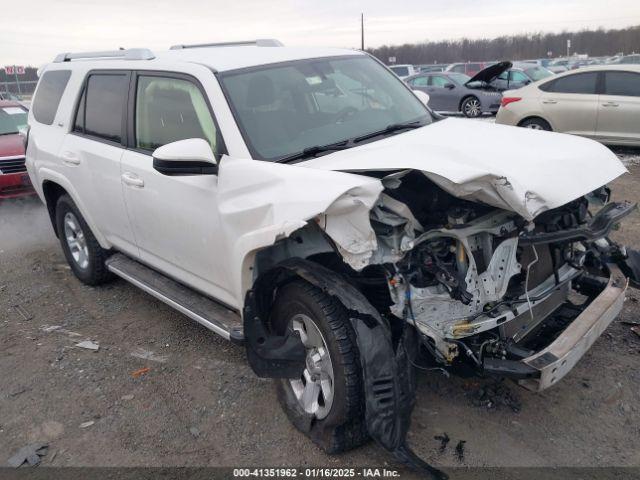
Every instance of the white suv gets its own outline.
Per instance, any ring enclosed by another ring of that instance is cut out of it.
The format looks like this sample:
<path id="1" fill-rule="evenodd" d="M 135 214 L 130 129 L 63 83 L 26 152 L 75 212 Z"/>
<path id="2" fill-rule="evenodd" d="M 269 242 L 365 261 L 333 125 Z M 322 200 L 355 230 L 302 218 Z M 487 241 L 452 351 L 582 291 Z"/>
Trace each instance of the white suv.
<path id="1" fill-rule="evenodd" d="M 294 424 L 328 452 L 344 451 L 372 437 L 403 461 L 427 469 L 404 443 L 414 397 L 413 367 L 426 359 L 448 369 L 467 364 L 480 374 L 511 377 L 533 391 L 554 385 L 571 369 L 622 308 L 628 276 L 637 281 L 638 255 L 605 239 L 608 231 L 635 206 L 610 202 L 606 184 L 626 171 L 613 153 L 597 143 L 581 138 L 456 119 L 441 120 L 400 80 L 373 57 L 359 51 L 284 47 L 274 40 L 180 47 L 156 54 L 144 49 L 61 55 L 43 69 L 29 118 L 27 165 L 32 182 L 46 205 L 66 258 L 78 279 L 92 286 L 120 276 L 227 339 L 245 344 L 249 363 L 258 375 L 275 378 L 280 402 Z M 579 295 L 581 304 L 569 303 L 569 293 Z"/>

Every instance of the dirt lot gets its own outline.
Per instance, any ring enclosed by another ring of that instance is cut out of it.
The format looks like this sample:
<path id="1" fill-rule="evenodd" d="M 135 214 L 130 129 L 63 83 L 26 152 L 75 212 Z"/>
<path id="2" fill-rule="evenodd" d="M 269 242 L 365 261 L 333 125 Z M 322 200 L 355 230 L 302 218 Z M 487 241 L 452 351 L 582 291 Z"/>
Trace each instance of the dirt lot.
<path id="1" fill-rule="evenodd" d="M 59 466 L 375 466 L 394 465 L 389 457 L 373 444 L 339 456 L 326 456 L 291 426 L 277 404 L 271 382 L 256 378 L 246 363 L 243 349 L 232 345 L 122 280 L 97 289 L 81 285 L 68 269 L 43 207 L 37 200 L 0 202 L 0 462 L 2 466 L 17 449 L 35 440 L 50 443 L 50 451 L 41 464 Z M 640 338 L 619 321 L 638 320 L 640 292 L 631 290 L 622 315 L 562 383 L 541 394 L 533 394 L 507 382 L 495 392 L 486 390 L 491 382 L 474 379 L 448 379 L 438 372 L 421 372 L 417 405 L 409 438 L 416 451 L 437 466 L 640 466 Z M 615 198 L 640 201 L 638 152 L 624 151 L 631 173 L 614 182 Z M 640 249 L 640 214 L 635 213 L 614 236 Z M 100 345 L 97 353 L 74 346 L 85 339 Z M 433 437 L 446 433 L 451 440 L 443 453 L 439 451 L 440 442 Z M 464 456 L 457 457 L 454 446 L 464 439 Z M 150 369 L 136 378 L 131 373 L 143 368 Z"/>

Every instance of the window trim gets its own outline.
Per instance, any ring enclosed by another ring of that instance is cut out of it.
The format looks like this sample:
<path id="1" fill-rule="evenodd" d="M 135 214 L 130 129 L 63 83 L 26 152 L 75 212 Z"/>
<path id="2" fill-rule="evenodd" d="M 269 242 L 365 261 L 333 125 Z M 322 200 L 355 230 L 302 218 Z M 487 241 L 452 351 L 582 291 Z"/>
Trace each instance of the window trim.
<path id="1" fill-rule="evenodd" d="M 626 95 L 607 93 L 606 88 L 606 78 L 607 74 L 612 73 L 620 73 L 634 75 L 640 80 L 640 73 L 635 71 L 627 70 L 618 69 L 614 70 L 606 70 L 602 71 L 602 86 L 601 84 L 602 90 L 602 95 L 613 96 L 618 97 L 639 98 L 640 100 L 640 95 Z"/>
<path id="2" fill-rule="evenodd" d="M 138 80 L 140 76 L 184 80 L 190 82 L 197 87 L 204 99 L 216 129 L 216 145 L 218 152 L 214 152 L 215 159 L 219 162 L 223 155 L 228 155 L 228 151 L 218 122 L 213 110 L 210 100 L 204 88 L 201 83 L 195 76 L 181 72 L 158 70 L 132 70 L 128 91 L 128 102 L 126 110 L 127 122 L 127 142 L 125 146 L 126 149 L 152 157 L 152 151 L 136 147 L 135 116 L 136 112 L 137 92 L 137 88 Z"/>
<path id="3" fill-rule="evenodd" d="M 70 129 L 68 133 L 84 138 L 98 142 L 121 148 L 126 148 L 127 140 L 127 104 L 129 92 L 128 87 L 125 87 L 125 93 L 123 96 L 123 109 L 121 123 L 121 141 L 118 142 L 98 136 L 75 130 L 75 127 L 79 109 L 82 99 L 86 91 L 90 76 L 95 75 L 117 75 L 126 77 L 126 82 L 130 82 L 131 70 L 119 69 L 97 69 L 90 70 L 86 73 L 79 90 L 79 94 L 76 97 L 75 104 L 73 110 L 73 115 L 70 124 Z M 86 98 L 85 100 L 85 129 L 86 127 Z"/>

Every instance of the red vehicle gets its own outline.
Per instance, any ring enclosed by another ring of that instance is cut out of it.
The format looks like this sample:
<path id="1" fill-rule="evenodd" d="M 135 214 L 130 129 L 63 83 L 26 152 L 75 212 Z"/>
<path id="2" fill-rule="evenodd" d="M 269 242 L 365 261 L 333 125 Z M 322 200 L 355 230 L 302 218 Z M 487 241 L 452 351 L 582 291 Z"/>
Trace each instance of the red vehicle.
<path id="1" fill-rule="evenodd" d="M 25 167 L 25 147 L 23 138 L 18 132 L 27 127 L 27 118 L 28 110 L 18 102 L 0 100 L 0 199 L 4 199 L 35 194 Z"/>

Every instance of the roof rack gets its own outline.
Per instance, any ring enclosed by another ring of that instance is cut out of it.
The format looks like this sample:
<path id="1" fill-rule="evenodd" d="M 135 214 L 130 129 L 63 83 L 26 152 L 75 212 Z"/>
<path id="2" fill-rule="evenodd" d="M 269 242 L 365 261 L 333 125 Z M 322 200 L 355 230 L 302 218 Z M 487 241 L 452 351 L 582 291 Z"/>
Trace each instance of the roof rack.
<path id="1" fill-rule="evenodd" d="M 171 50 L 187 49 L 192 48 L 221 47 L 236 46 L 247 46 L 270 47 L 280 47 L 284 46 L 278 39 L 257 39 L 255 40 L 215 43 L 196 44 L 188 45 L 175 45 L 170 47 Z"/>
<path id="2" fill-rule="evenodd" d="M 136 60 L 150 60 L 155 58 L 155 56 L 151 50 L 144 48 L 133 48 L 129 49 L 126 49 L 107 51 L 72 53 L 68 52 L 57 55 L 54 60 L 54 63 L 68 62 L 72 60 L 85 59 L 96 59 L 100 58 L 111 59 Z"/>

